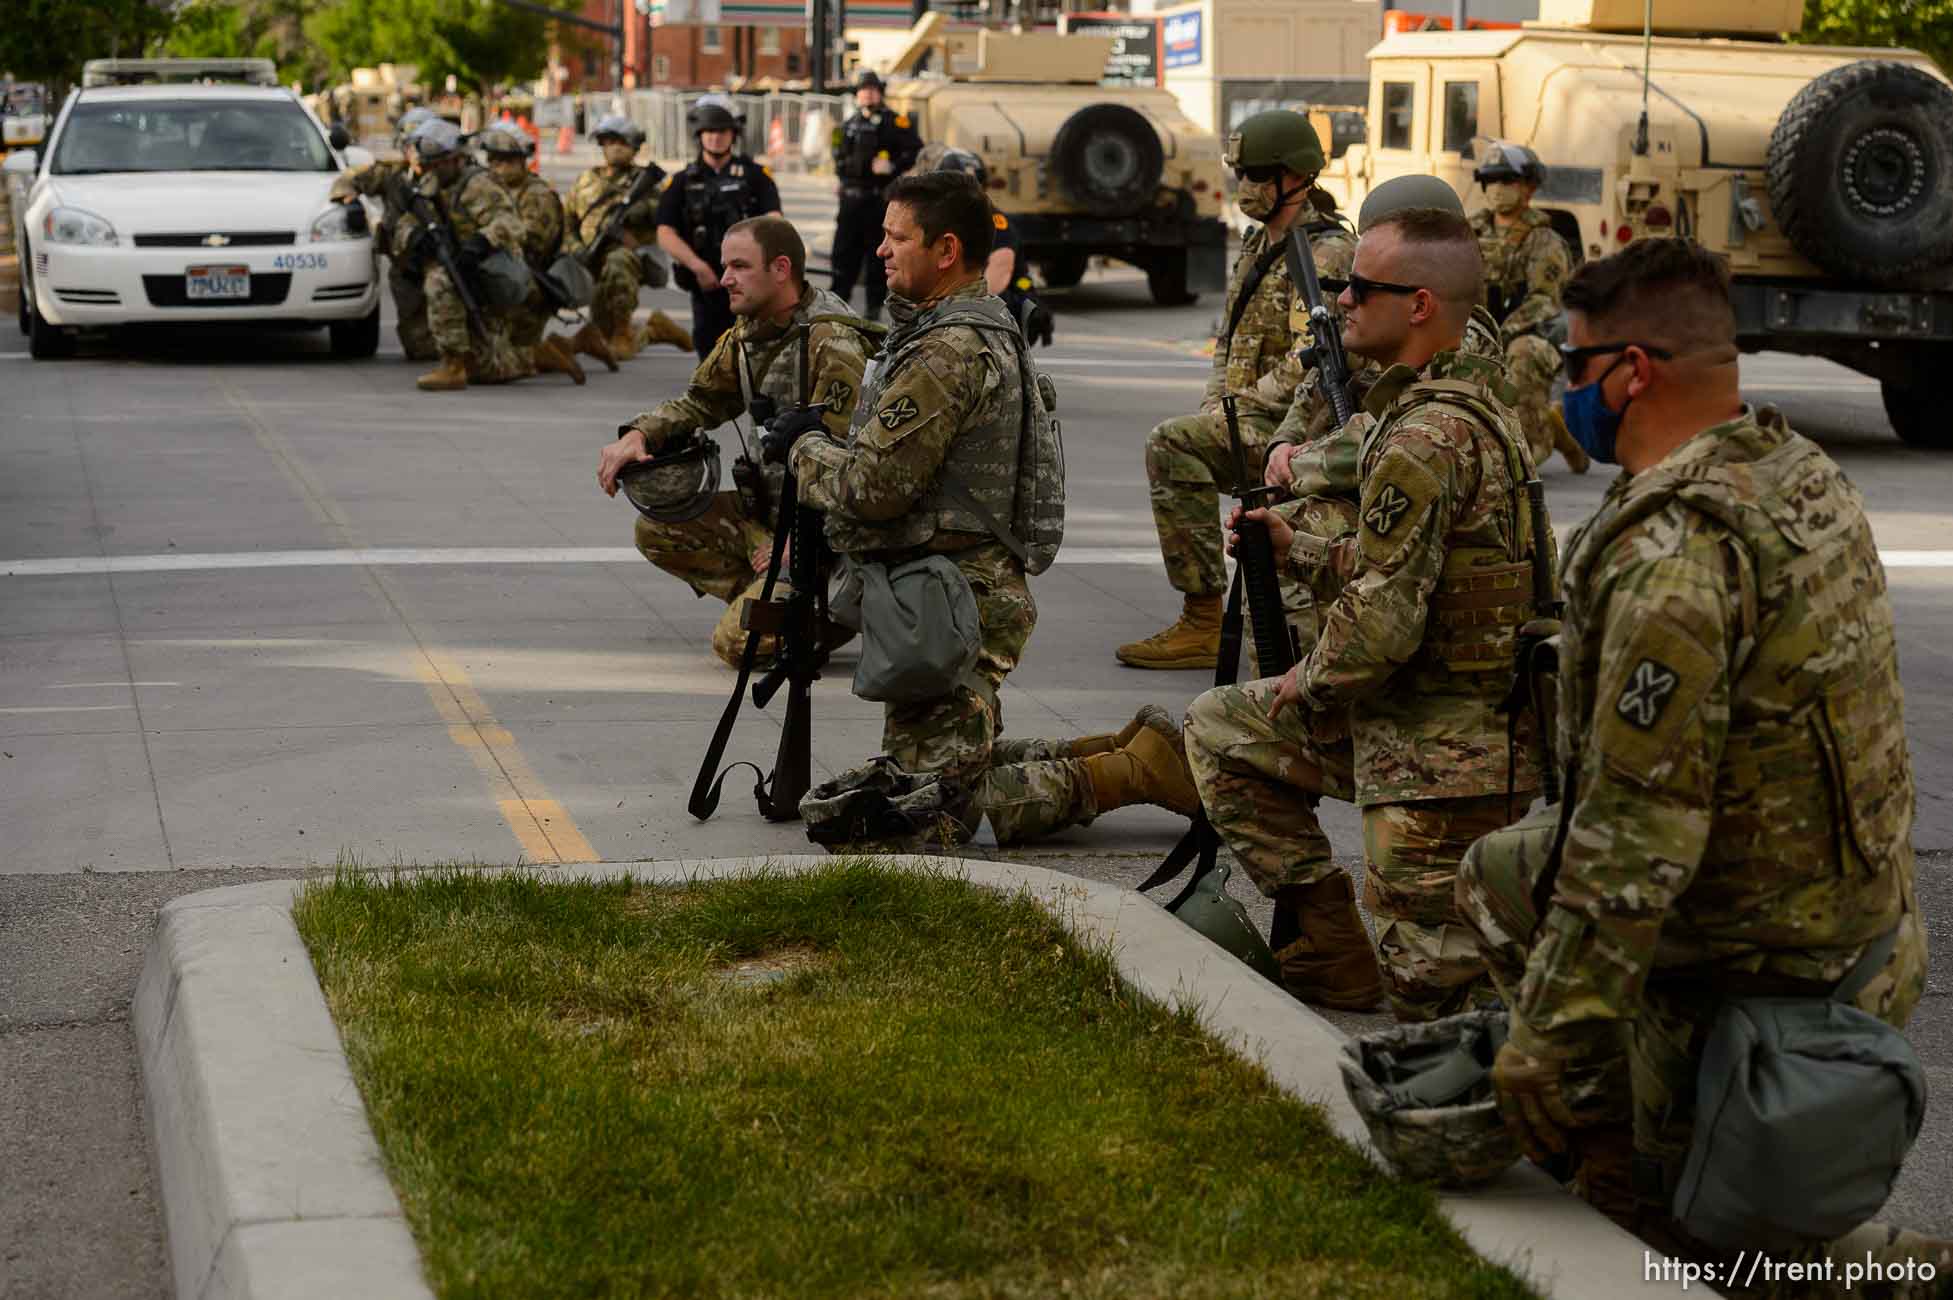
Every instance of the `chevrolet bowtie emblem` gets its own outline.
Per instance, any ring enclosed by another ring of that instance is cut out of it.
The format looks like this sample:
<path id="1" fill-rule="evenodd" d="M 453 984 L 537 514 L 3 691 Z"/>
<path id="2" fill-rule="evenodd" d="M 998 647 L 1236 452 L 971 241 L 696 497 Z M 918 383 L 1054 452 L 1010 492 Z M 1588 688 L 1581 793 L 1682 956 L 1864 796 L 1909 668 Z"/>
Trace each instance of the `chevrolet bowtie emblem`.
<path id="1" fill-rule="evenodd" d="M 203 245 L 209 247 L 223 247 L 228 245 L 231 241 L 226 235 L 219 233 L 212 233 L 202 240 Z"/>

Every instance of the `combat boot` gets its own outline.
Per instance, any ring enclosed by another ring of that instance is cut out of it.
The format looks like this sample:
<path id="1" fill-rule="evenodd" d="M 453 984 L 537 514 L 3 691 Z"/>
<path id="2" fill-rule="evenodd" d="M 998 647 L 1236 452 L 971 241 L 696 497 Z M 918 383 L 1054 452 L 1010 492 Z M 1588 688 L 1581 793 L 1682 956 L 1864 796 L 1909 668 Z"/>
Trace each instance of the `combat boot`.
<path id="1" fill-rule="evenodd" d="M 559 335 L 543 340 L 532 349 L 532 363 L 537 373 L 564 373 L 570 376 L 575 385 L 582 386 L 586 381 L 585 373 Z"/>
<path id="2" fill-rule="evenodd" d="M 1548 407 L 1547 423 L 1552 435 L 1554 449 L 1558 450 L 1574 473 L 1586 474 L 1591 466 L 1591 458 L 1571 435 L 1566 425 L 1559 406 Z"/>
<path id="3" fill-rule="evenodd" d="M 608 341 L 594 323 L 586 322 L 569 341 L 569 347 L 575 353 L 590 356 L 602 362 L 611 373 L 618 371 L 618 363 L 610 348 Z"/>
<path id="4" fill-rule="evenodd" d="M 667 343 L 684 352 L 690 352 L 694 348 L 692 335 L 663 312 L 654 310 L 649 319 L 645 333 L 648 344 Z"/>
<path id="5" fill-rule="evenodd" d="M 1138 803 L 1152 804 L 1189 817 L 1199 808 L 1198 796 L 1177 727 L 1165 735 L 1142 722 L 1130 742 L 1118 749 L 1082 760 L 1098 814 Z"/>
<path id="6" fill-rule="evenodd" d="M 1183 612 L 1173 625 L 1149 638 L 1119 647 L 1115 655 L 1119 661 L 1131 667 L 1156 670 L 1214 668 L 1218 660 L 1223 600 L 1220 595 L 1188 595 L 1184 597 Z"/>
<path id="7" fill-rule="evenodd" d="M 607 337 L 606 343 L 611 354 L 619 362 L 628 361 L 642 349 L 642 335 L 635 325 L 627 320 L 614 332 Z"/>
<path id="8" fill-rule="evenodd" d="M 1327 879 L 1302 885 L 1283 886 L 1277 891 L 1272 938 L 1285 941 L 1274 949 L 1285 989 L 1299 1000 L 1337 1010 L 1362 1011 L 1373 1009 L 1385 993 L 1366 928 L 1356 907 L 1353 888 L 1348 876 L 1338 869 Z"/>
<path id="9" fill-rule="evenodd" d="M 436 369 L 417 378 L 417 387 L 424 391 L 457 391 L 467 388 L 468 378 L 465 356 L 444 354 L 439 365 Z"/>
<path id="10" fill-rule="evenodd" d="M 1170 716 L 1164 708 L 1156 705 L 1145 705 L 1137 712 L 1132 720 L 1116 733 L 1104 733 L 1075 738 L 1063 746 L 1067 756 L 1083 758 L 1123 748 L 1131 743 L 1141 729 L 1148 728 L 1170 736 L 1177 731 Z"/>

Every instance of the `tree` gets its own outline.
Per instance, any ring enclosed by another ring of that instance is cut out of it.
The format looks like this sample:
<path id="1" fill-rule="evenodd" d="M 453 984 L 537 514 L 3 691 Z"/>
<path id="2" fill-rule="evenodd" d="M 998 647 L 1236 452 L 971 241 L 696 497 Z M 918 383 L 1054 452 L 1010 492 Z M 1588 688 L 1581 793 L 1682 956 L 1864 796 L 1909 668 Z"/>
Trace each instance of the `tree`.
<path id="1" fill-rule="evenodd" d="M 328 57 L 335 74 L 349 74 L 352 68 L 386 61 L 418 64 L 422 81 L 438 86 L 451 74 L 465 90 L 484 91 L 498 84 L 533 78 L 542 72 L 547 54 L 549 18 L 499 5 L 490 0 L 337 0 L 308 20 L 307 32 Z M 575 0 L 550 0 L 568 12 Z"/>
<path id="2" fill-rule="evenodd" d="M 325 58 L 305 40 L 303 22 L 310 7 L 305 0 L 247 0 L 246 4 L 227 0 L 194 0 L 176 11 L 173 23 L 158 52 L 167 57 L 263 57 L 275 61 L 281 82 L 316 86 L 328 71 Z"/>
<path id="3" fill-rule="evenodd" d="M 1801 42 L 1870 46 L 1902 46 L 1917 49 L 1931 56 L 1943 70 L 1953 69 L 1953 0 L 1805 0 L 1804 27 L 1793 39 Z"/>
<path id="4" fill-rule="evenodd" d="M 168 11 L 141 0 L 10 0 L 6 19 L 0 22 L 0 65 L 22 79 L 48 82 L 55 93 L 79 81 L 82 66 L 87 60 L 108 57 L 136 57 L 143 54 L 151 41 L 167 30 L 172 22 Z"/>

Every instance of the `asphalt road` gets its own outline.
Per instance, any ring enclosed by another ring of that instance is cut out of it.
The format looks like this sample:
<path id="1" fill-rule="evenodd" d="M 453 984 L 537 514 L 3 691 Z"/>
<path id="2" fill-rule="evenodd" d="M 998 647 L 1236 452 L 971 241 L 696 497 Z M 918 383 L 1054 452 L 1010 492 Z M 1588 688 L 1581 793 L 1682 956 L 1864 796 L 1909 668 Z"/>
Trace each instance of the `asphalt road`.
<path id="1" fill-rule="evenodd" d="M 319 336 L 250 332 L 109 338 L 67 363 L 33 363 L 11 329 L 0 335 L 0 1015 L 0 1295 L 114 1297 L 165 1294 L 164 1251 L 140 1108 L 127 1006 L 156 905 L 177 894 L 263 875 L 366 865 L 699 857 L 804 849 L 799 827 L 766 824 L 735 777 L 716 819 L 695 823 L 682 805 L 733 678 L 705 649 L 718 610 L 629 553 L 631 510 L 593 487 L 596 451 L 622 421 L 681 387 L 692 358 L 659 348 L 577 389 L 560 376 L 458 394 L 420 394 L 389 330 L 377 360 L 339 364 Z M 1158 562 L 1139 455 L 1147 428 L 1196 404 L 1205 363 L 1192 354 L 1218 306 L 1154 309 L 1138 276 L 1112 271 L 1058 296 L 1058 345 L 1038 358 L 1059 383 L 1071 473 L 1068 543 L 1057 567 L 1033 584 L 1042 615 L 1027 658 L 1002 696 L 1009 732 L 1058 735 L 1116 727 L 1147 701 L 1182 708 L 1202 688 L 1201 673 L 1148 674 L 1116 666 L 1112 647 L 1162 627 L 1179 607 Z M 1905 449 L 1889 432 L 1873 385 L 1839 368 L 1768 355 L 1745 363 L 1752 397 L 1780 404 L 1845 464 L 1870 501 L 1898 612 L 1919 805 L 1920 893 L 1943 951 L 1953 913 L 1953 742 L 1952 459 Z M 1180 829 L 1177 818 L 1141 808 L 1041 846 L 1037 860 L 1106 879 L 1136 881 Z M 1953 1110 L 1937 1110 L 1887 1214 L 1904 1225 L 1953 1235 Z M 829 775 L 875 750 L 880 711 L 848 696 L 848 652 L 816 691 L 816 768 Z M 1946 978 L 1936 975 L 1912 1031 L 1941 1091 L 1953 1084 Z M 1606 483 L 1548 468 L 1549 504 L 1562 528 L 1588 513 Z M 777 741 L 776 711 L 745 711 L 728 756 L 766 763 Z M 787 207 L 820 241 L 831 216 L 817 186 L 793 183 Z M 1356 851 L 1354 814 L 1332 807 L 1324 818 L 1340 849 Z M 684 299 L 666 291 L 653 299 L 683 320 Z"/>

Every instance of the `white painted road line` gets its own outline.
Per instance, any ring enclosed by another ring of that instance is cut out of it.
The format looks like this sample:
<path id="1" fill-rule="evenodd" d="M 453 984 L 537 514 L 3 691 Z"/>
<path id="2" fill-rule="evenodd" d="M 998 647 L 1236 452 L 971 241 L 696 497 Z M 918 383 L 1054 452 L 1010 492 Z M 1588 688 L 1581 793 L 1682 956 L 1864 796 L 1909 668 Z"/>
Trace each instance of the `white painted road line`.
<path id="1" fill-rule="evenodd" d="M 12 715 L 17 714 L 43 714 L 74 711 L 108 711 L 133 709 L 134 705 L 124 704 L 81 706 L 38 706 L 6 707 L 0 708 L 0 714 Z"/>
<path id="2" fill-rule="evenodd" d="M 440 548 L 358 548 L 216 553 L 172 553 L 141 555 L 64 557 L 0 561 L 0 577 L 56 576 L 292 568 L 572 564 L 614 563 L 644 564 L 643 556 L 634 548 L 611 547 L 505 548 L 444 547 Z M 1077 547 L 1061 551 L 1058 563 L 1076 565 L 1160 565 L 1157 548 Z M 1953 565 L 1953 551 L 1946 562 Z"/>

